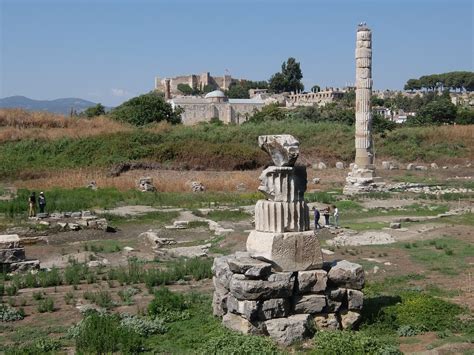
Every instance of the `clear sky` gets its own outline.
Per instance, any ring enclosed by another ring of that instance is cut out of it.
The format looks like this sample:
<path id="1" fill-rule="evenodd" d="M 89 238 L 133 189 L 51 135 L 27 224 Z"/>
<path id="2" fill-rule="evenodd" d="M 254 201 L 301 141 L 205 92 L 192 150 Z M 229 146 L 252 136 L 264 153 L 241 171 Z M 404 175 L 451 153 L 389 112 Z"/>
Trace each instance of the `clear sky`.
<path id="1" fill-rule="evenodd" d="M 162 0 L 0 0 L 1 24 L 0 97 L 23 95 L 37 99 L 51 99 L 63 97 L 78 97 L 113 106 L 132 96 L 150 91 L 154 85 L 154 78 L 209 71 L 215 75 L 223 75 L 226 69 L 234 77 L 264 80 L 279 70 L 282 62 L 292 55 L 300 62 L 304 77 L 303 82 L 308 90 L 313 85 L 340 87 L 355 80 L 354 55 L 356 25 L 364 20 L 373 30 L 374 65 L 373 76 L 375 89 L 401 89 L 407 79 L 423 75 L 458 70 L 473 70 L 473 0 L 345 0 L 320 1 L 288 0 Z"/>

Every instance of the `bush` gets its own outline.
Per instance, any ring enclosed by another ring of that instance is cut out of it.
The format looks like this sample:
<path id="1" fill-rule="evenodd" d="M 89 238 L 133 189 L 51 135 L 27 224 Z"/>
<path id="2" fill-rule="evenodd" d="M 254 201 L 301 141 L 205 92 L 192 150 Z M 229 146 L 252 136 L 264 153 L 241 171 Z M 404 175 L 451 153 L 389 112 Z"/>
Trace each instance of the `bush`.
<path id="1" fill-rule="evenodd" d="M 361 332 L 345 331 L 321 331 L 316 333 L 314 340 L 315 342 L 315 347 L 314 354 L 330 355 L 361 354 L 382 354 L 386 355 L 397 354 L 403 354 L 395 346 L 368 335 Z"/>
<path id="2" fill-rule="evenodd" d="M 408 326 L 417 331 L 437 331 L 447 329 L 455 329 L 459 321 L 457 317 L 464 310 L 459 306 L 428 295 L 420 293 L 413 293 L 409 292 L 401 295 L 401 302 L 395 305 L 387 307 L 384 311 L 385 315 L 390 318 L 394 319 L 394 323 L 401 327 Z"/>
<path id="3" fill-rule="evenodd" d="M 129 329 L 142 336 L 148 336 L 154 334 L 164 334 L 167 329 L 163 320 L 159 318 L 150 319 L 131 315 L 127 314 L 121 314 L 121 326 Z"/>
<path id="4" fill-rule="evenodd" d="M 104 308 L 105 309 L 109 309 L 114 308 L 115 304 L 112 299 L 111 294 L 107 291 L 103 291 L 93 292 L 87 291 L 82 295 L 85 299 L 93 302 L 100 307 Z"/>
<path id="5" fill-rule="evenodd" d="M 166 103 L 162 96 L 154 92 L 149 93 L 133 98 L 125 102 L 113 110 L 111 114 L 114 119 L 137 126 L 142 126 L 154 122 L 166 121 L 171 123 L 176 124 L 181 122 L 179 110 L 173 110 L 170 104 Z"/>
<path id="6" fill-rule="evenodd" d="M 37 309 L 39 313 L 52 312 L 54 312 L 55 308 L 54 307 L 54 302 L 52 298 L 50 297 L 46 297 L 48 298 L 41 299 L 38 303 Z"/>
<path id="7" fill-rule="evenodd" d="M 140 335 L 126 327 L 121 326 L 120 318 L 116 315 L 102 314 L 95 312 L 90 312 L 82 321 L 68 331 L 68 334 L 75 339 L 76 349 L 78 352 L 103 354 L 116 352 L 125 353 L 135 353 L 141 351 L 143 347 L 143 340 Z"/>
<path id="8" fill-rule="evenodd" d="M 157 317 L 161 318 L 166 321 L 170 322 L 178 320 L 188 319 L 190 315 L 188 311 L 189 306 L 184 295 L 178 293 L 174 293 L 170 291 L 166 287 L 162 287 L 156 291 L 153 299 L 148 306 L 148 314 L 153 317 Z"/>
<path id="9" fill-rule="evenodd" d="M 7 322 L 21 320 L 25 317 L 24 310 L 21 308 L 17 310 L 18 309 L 9 306 L 5 304 L 0 304 L 0 321 L 3 322 Z"/>
<path id="10" fill-rule="evenodd" d="M 235 354 L 233 355 L 242 354 L 279 354 L 280 352 L 278 348 L 270 339 L 257 336 L 248 336 L 225 330 L 220 330 L 201 346 L 199 353 L 204 354 Z"/>

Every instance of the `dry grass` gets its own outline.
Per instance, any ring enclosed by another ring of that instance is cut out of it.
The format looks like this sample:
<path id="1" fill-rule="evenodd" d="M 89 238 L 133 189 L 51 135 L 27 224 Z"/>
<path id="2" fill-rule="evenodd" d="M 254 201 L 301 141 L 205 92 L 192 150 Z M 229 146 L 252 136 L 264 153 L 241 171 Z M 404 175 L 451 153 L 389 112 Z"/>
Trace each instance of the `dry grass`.
<path id="1" fill-rule="evenodd" d="M 19 109 L 0 109 L 0 143 L 25 139 L 35 138 L 52 140 L 65 137 L 77 138 L 132 130 L 133 128 L 125 124 L 113 120 L 104 116 L 89 118 L 66 117 L 61 115 L 43 112 L 31 112 Z"/>
<path id="2" fill-rule="evenodd" d="M 19 188 L 26 188 L 38 190 L 56 188 L 54 187 L 67 188 L 85 187 L 91 180 L 96 181 L 98 187 L 114 187 L 123 191 L 135 188 L 137 180 L 141 177 L 148 176 L 153 178 L 154 184 L 160 192 L 183 192 L 191 190 L 190 185 L 191 181 L 199 181 L 205 186 L 208 191 L 216 191 L 231 192 L 235 191 L 238 184 L 243 183 L 246 187 L 248 191 L 255 191 L 259 184 L 258 177 L 261 171 L 233 171 L 229 172 L 215 171 L 178 171 L 170 170 L 150 171 L 138 170 L 125 173 L 117 177 L 106 177 L 106 171 L 79 169 L 45 173 L 35 179 L 14 181 L 14 185 Z"/>

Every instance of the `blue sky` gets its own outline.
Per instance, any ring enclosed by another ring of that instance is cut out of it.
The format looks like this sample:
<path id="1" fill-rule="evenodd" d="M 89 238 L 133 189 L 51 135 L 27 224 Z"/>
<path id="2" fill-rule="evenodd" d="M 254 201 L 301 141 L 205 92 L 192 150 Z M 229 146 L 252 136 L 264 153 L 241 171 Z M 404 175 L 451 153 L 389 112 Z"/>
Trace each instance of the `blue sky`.
<path id="1" fill-rule="evenodd" d="M 162 77 L 210 71 L 213 75 L 222 75 L 227 68 L 232 76 L 260 80 L 268 79 L 288 57 L 293 56 L 301 63 L 306 89 L 313 85 L 341 87 L 354 81 L 354 62 L 355 32 L 357 23 L 364 21 L 373 29 L 374 64 L 373 75 L 375 89 L 401 89 L 407 79 L 427 74 L 458 70 L 473 70 L 473 0 L 385 0 L 373 1 L 233 0 L 171 0 L 167 1 L 125 0 L 0 0 L 1 19 L 0 96 L 23 95 L 37 99 L 52 99 L 62 97 L 78 97 L 113 106 L 132 96 L 147 92 L 153 88 L 155 75 Z"/>

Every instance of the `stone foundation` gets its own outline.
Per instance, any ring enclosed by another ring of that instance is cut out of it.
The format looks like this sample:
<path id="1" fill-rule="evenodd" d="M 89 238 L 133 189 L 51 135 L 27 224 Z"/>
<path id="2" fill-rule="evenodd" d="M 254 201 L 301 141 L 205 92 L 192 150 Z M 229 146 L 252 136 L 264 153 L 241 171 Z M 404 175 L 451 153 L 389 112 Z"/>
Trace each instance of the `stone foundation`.
<path id="1" fill-rule="evenodd" d="M 38 260 L 26 260 L 25 249 L 22 244 L 20 237 L 16 234 L 8 234 L 6 235 L 0 235 L 0 270 L 4 272 L 23 271 L 34 269 L 39 269 L 40 264 Z"/>
<path id="2" fill-rule="evenodd" d="M 346 195 L 351 195 L 361 193 L 365 193 L 377 191 L 382 191 L 385 185 L 381 177 L 376 176 L 375 169 L 361 169 L 356 166 L 354 166 L 352 170 L 348 175 L 346 179 L 346 185 L 344 186 L 343 193 Z"/>
<path id="3" fill-rule="evenodd" d="M 278 272 L 273 269 L 271 263 L 253 258 L 249 252 L 238 252 L 232 255 L 215 258 L 213 268 L 213 281 L 215 289 L 213 300 L 213 314 L 223 318 L 223 323 L 227 328 L 247 334 L 255 334 L 268 335 L 280 344 L 285 345 L 310 337 L 319 329 L 353 329 L 359 320 L 363 302 L 364 273 L 361 266 L 344 260 L 332 263 L 325 263 L 322 268 L 312 270 L 288 272 Z"/>

